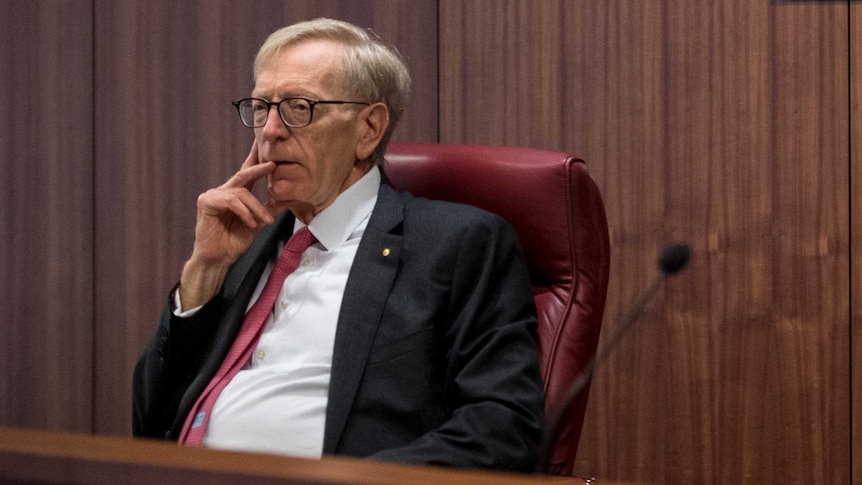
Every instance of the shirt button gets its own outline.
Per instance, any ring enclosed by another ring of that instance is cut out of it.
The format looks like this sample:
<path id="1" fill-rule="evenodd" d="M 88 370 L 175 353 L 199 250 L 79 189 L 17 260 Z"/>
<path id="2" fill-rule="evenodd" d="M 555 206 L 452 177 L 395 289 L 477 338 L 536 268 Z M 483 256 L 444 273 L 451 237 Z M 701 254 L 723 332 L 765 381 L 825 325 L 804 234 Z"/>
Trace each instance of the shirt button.
<path id="1" fill-rule="evenodd" d="M 256 354 L 258 359 L 261 360 L 262 360 L 265 358 L 266 354 L 265 350 L 261 349 L 259 349 Z"/>
<path id="2" fill-rule="evenodd" d="M 289 304 L 287 300 L 282 300 L 280 303 L 280 307 L 282 310 L 286 310 L 288 308 Z"/>
<path id="3" fill-rule="evenodd" d="M 301 266 L 304 267 L 304 268 L 309 266 L 310 265 L 310 261 L 306 259 L 307 260 L 302 261 Z"/>

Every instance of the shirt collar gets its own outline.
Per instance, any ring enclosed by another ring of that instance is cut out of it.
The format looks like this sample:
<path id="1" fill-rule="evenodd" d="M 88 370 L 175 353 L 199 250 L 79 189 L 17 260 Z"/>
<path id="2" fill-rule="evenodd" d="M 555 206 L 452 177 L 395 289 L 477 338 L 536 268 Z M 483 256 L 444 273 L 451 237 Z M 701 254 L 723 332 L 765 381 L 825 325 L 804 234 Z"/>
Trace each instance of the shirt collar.
<path id="1" fill-rule="evenodd" d="M 379 167 L 375 166 L 359 180 L 337 196 L 333 203 L 315 216 L 308 225 L 310 231 L 327 251 L 341 246 L 348 240 L 350 236 L 370 215 L 376 202 L 377 196 L 381 182 L 381 175 Z M 297 218 L 294 227 L 294 232 L 298 230 L 305 225 Z"/>

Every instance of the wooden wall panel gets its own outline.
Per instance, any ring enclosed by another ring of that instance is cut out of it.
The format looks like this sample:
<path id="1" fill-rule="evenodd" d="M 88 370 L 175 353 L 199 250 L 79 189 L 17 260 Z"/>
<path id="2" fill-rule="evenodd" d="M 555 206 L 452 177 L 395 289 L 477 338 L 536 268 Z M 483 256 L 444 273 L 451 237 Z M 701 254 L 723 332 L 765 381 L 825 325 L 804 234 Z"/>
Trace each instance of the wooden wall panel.
<path id="1" fill-rule="evenodd" d="M 339 18 L 371 28 L 399 50 L 408 61 L 415 80 L 414 94 L 396 138 L 420 141 L 437 140 L 436 1 L 404 2 L 393 0 L 335 1 L 242 1 L 100 0 L 96 2 L 95 45 L 96 75 L 96 273 L 95 426 L 97 433 L 129 433 L 131 370 L 144 346 L 154 332 L 166 297 L 192 247 L 196 198 L 201 192 L 226 180 L 237 169 L 248 152 L 253 134 L 241 125 L 231 101 L 247 94 L 253 88 L 251 66 L 255 53 L 267 35 L 283 25 L 320 16 Z"/>
<path id="2" fill-rule="evenodd" d="M 850 169 L 851 211 L 851 299 L 851 346 L 852 357 L 851 361 L 852 435 L 851 448 L 853 484 L 862 484 L 862 3 L 850 3 L 850 42 L 851 96 L 850 100 L 851 112 L 851 158 Z"/>
<path id="3" fill-rule="evenodd" d="M 848 97 L 847 4 L 843 2 L 660 1 L 548 2 L 442 0 L 440 5 L 441 141 L 516 145 L 565 150 L 584 157 L 602 189 L 607 206 L 612 246 L 611 284 L 606 315 L 606 331 L 653 279 L 658 251 L 669 241 L 686 240 L 695 252 L 688 272 L 670 280 L 663 296 L 597 373 L 576 469 L 582 475 L 665 483 L 771 482 L 782 479 L 844 483 L 849 480 L 849 402 L 848 157 Z"/>
<path id="4" fill-rule="evenodd" d="M 92 203 L 92 4 L 82 1 L 72 4 L 64 1 L 20 2 L 2 0 L 0 4 L 0 117 L 4 126 L 0 132 L 0 306 L 0 426 L 22 426 L 75 431 L 90 431 L 92 395 L 92 234 L 93 226 Z"/>
<path id="5" fill-rule="evenodd" d="M 0 425 L 123 434 L 129 430 L 131 369 L 156 322 L 167 292 L 191 247 L 195 197 L 234 171 L 252 138 L 239 124 L 230 101 L 251 89 L 251 58 L 268 32 L 296 20 L 326 15 L 370 26 L 406 56 L 415 80 L 414 93 L 397 139 L 519 145 L 570 151 L 586 159 L 605 196 L 611 228 L 613 263 L 606 321 L 608 330 L 656 274 L 655 256 L 667 241 L 688 240 L 696 251 L 688 272 L 670 280 L 666 291 L 600 370 L 594 385 L 577 468 L 579 474 L 667 483 L 771 482 L 781 480 L 862 483 L 862 212 L 860 148 L 862 5 L 852 2 L 629 0 L 527 2 L 520 0 L 204 1 L 86 0 L 25 2 L 0 0 L 0 113 L 7 122 L 0 134 L 0 272 L 0 310 Z M 23 109 L 36 110 L 38 121 L 27 123 Z"/>

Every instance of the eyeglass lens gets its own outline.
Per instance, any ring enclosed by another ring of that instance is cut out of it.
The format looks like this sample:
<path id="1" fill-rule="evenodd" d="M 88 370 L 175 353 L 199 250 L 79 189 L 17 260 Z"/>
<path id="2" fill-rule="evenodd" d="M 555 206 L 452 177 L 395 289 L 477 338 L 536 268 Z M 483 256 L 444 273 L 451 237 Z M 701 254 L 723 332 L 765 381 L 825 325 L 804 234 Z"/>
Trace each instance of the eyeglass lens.
<path id="1" fill-rule="evenodd" d="M 282 119 L 288 126 L 295 127 L 302 127 L 310 124 L 312 112 L 312 107 L 307 100 L 298 98 L 287 98 L 277 103 L 277 108 Z M 250 98 L 242 100 L 239 105 L 239 110 L 243 123 L 247 126 L 256 128 L 265 126 L 268 115 L 270 104 L 262 100 Z"/>

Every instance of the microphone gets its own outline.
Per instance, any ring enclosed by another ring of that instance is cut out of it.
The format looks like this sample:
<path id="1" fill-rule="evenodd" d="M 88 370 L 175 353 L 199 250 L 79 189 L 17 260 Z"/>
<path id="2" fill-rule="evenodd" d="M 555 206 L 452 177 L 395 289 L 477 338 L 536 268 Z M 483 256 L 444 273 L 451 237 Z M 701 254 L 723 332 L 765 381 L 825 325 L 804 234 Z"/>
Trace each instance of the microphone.
<path id="1" fill-rule="evenodd" d="M 673 274 L 679 271 L 685 267 L 690 257 L 690 250 L 688 244 L 675 244 L 666 248 L 659 260 L 659 266 L 665 275 Z"/>
<path id="2" fill-rule="evenodd" d="M 658 265 L 661 271 L 624 319 L 619 320 L 614 333 L 605 341 L 605 345 L 594 354 L 567 391 L 562 402 L 549 418 L 540 447 L 538 457 L 538 470 L 542 473 L 548 473 L 548 461 L 552 444 L 556 438 L 561 423 L 568 409 L 590 381 L 598 362 L 604 362 L 626 332 L 631 328 L 648 304 L 653 298 L 667 277 L 680 271 L 687 265 L 690 257 L 690 247 L 684 243 L 670 245 L 665 248 L 658 261 Z"/>

